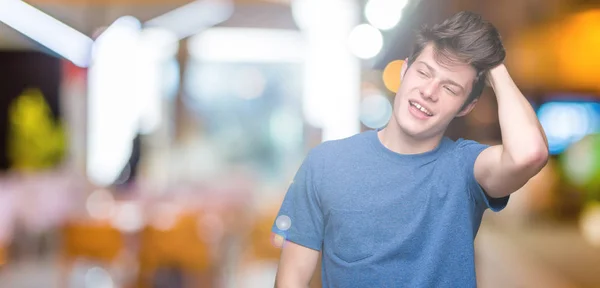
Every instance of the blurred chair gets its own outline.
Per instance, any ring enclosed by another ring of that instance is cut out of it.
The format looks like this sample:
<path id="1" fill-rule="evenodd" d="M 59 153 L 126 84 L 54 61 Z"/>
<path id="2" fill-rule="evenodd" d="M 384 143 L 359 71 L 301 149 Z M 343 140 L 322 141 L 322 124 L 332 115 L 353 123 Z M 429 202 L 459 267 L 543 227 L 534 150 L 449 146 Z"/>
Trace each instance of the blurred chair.
<path id="1" fill-rule="evenodd" d="M 156 284 L 156 277 L 161 271 L 182 272 L 187 281 L 192 282 L 192 287 L 214 287 L 216 279 L 214 263 L 211 256 L 211 245 L 199 235 L 204 231 L 199 231 L 200 227 L 198 220 L 201 214 L 192 212 L 188 213 L 187 212 L 178 216 L 175 222 L 172 226 L 162 230 L 150 225 L 146 226 L 142 232 L 140 240 L 140 251 L 139 255 L 140 263 L 140 272 L 138 282 L 138 287 L 142 288 L 151 287 Z"/>
<path id="2" fill-rule="evenodd" d="M 70 222 L 65 225 L 63 229 L 63 254 L 67 259 L 82 258 L 88 258 L 102 262 L 110 262 L 115 260 L 124 247 L 124 239 L 120 231 L 108 223 L 102 222 Z"/>
<path id="3" fill-rule="evenodd" d="M 66 223 L 62 229 L 62 264 L 61 287 L 67 287 L 68 280 L 74 265 L 77 260 L 89 260 L 103 265 L 110 266 L 116 261 L 118 257 L 125 249 L 125 242 L 123 236 L 120 231 L 107 222 L 93 221 L 72 221 Z"/>

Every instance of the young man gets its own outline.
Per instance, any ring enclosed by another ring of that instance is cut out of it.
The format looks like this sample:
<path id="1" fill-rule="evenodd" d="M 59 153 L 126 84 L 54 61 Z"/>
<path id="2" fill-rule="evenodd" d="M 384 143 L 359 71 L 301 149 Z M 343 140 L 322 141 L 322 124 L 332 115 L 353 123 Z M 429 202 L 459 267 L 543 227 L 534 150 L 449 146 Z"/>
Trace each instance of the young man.
<path id="1" fill-rule="evenodd" d="M 402 83 L 395 97 L 393 115 L 385 129 L 365 132 L 342 140 L 328 141 L 311 150 L 295 177 L 285 197 L 272 231 L 285 237 L 276 279 L 276 287 L 307 287 L 322 251 L 322 287 L 475 287 L 474 240 L 485 210 L 499 211 L 506 206 L 510 194 L 519 189 L 545 165 L 548 155 L 545 136 L 532 108 L 516 86 L 503 63 L 505 52 L 497 30 L 477 14 L 462 11 L 440 24 L 419 33 L 413 54 L 405 62 L 402 72 Z M 487 81 L 497 96 L 503 144 L 489 147 L 470 140 L 453 141 L 443 136 L 452 119 L 466 115 L 472 110 Z"/>

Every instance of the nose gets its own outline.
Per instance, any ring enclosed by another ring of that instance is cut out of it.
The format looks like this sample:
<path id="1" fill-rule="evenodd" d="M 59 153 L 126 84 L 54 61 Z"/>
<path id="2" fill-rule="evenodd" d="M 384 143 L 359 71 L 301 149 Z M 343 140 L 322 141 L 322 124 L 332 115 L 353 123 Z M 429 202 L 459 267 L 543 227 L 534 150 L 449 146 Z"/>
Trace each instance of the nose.
<path id="1" fill-rule="evenodd" d="M 433 81 L 428 81 L 421 86 L 419 90 L 422 97 L 426 100 L 428 100 L 433 102 L 437 102 L 438 99 L 436 91 L 437 89 L 437 84 Z"/>

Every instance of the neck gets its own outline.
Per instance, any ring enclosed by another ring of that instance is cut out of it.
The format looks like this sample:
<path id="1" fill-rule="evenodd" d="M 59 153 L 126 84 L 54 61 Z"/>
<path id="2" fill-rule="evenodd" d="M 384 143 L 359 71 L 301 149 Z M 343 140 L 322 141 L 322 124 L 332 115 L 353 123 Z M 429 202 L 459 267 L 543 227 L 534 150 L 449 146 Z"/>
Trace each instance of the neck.
<path id="1" fill-rule="evenodd" d="M 401 154 L 418 154 L 428 152 L 436 148 L 439 144 L 443 136 L 441 135 L 424 139 L 418 139 L 407 134 L 401 130 L 393 114 L 388 124 L 385 128 L 378 132 L 378 137 L 380 141 L 385 147 L 394 152 Z"/>

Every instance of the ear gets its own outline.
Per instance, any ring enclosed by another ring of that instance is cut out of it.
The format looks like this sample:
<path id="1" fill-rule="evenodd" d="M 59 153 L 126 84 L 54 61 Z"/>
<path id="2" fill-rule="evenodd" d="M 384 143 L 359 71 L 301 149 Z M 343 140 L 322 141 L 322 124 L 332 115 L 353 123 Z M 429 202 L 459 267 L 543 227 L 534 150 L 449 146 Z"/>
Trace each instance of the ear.
<path id="1" fill-rule="evenodd" d="M 408 68 L 408 58 L 404 59 L 403 63 L 402 63 L 400 79 L 402 82 L 402 78 L 403 79 Z"/>
<path id="2" fill-rule="evenodd" d="M 458 113 L 456 117 L 462 117 L 466 115 L 471 112 L 471 111 L 475 106 L 478 100 L 479 99 L 475 99 L 465 107 Z"/>

